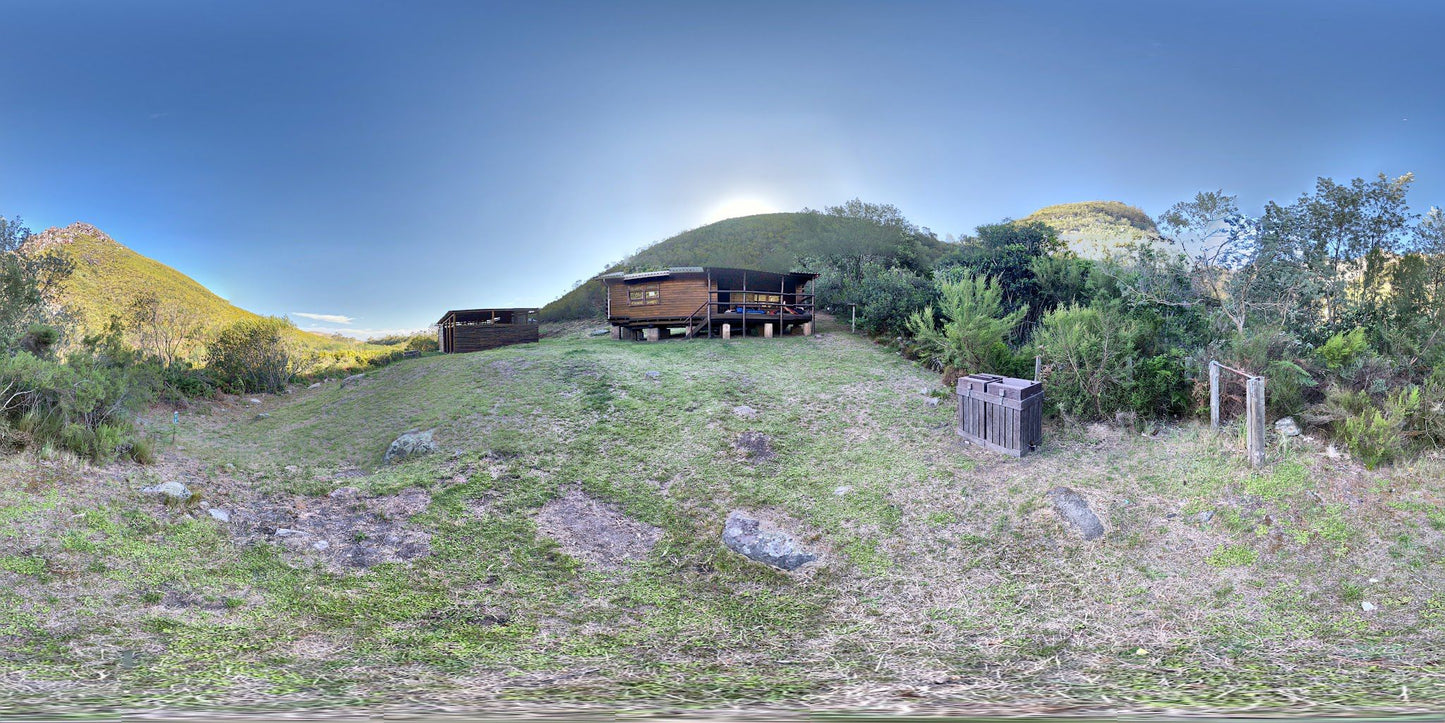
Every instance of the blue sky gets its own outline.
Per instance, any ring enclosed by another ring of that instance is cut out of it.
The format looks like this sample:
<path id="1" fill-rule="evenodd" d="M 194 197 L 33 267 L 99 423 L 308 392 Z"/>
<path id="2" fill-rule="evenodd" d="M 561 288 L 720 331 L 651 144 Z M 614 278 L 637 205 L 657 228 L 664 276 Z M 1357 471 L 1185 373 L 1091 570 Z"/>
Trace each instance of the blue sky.
<path id="1" fill-rule="evenodd" d="M 423 328 L 448 308 L 542 304 L 637 248 L 729 213 L 819 207 L 855 197 L 890 203 L 942 235 L 1061 202 L 1117 198 L 1154 214 L 1201 189 L 1225 188 L 1250 209 L 1309 190 L 1315 177 L 1416 173 L 1414 206 L 1445 205 L 1445 2 L 1028 2 L 870 3 L 100 2 L 0 2 L 0 215 L 21 215 L 35 229 L 86 220 L 140 252 L 180 269 L 245 309 L 292 316 L 301 326 L 367 331 Z M 297 314 L 346 317 L 349 323 L 308 319 Z"/>

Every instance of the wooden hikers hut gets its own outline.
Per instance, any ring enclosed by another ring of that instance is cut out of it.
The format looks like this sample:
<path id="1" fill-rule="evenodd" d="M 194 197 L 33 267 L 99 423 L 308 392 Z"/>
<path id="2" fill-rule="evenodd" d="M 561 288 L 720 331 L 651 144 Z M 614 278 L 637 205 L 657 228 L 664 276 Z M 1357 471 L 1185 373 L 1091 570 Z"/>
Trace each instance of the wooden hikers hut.
<path id="1" fill-rule="evenodd" d="M 729 338 L 734 335 L 754 334 L 766 337 L 791 333 L 811 334 L 813 329 L 814 297 L 810 287 L 817 273 L 781 273 L 717 267 L 675 267 L 666 270 L 626 274 L 618 272 L 600 276 L 607 289 L 607 312 L 614 339 L 655 341 L 673 336 L 688 338 L 700 336 Z"/>
<path id="2" fill-rule="evenodd" d="M 507 309 L 476 309 L 448 311 L 437 323 L 439 348 L 443 353 L 460 353 L 484 350 L 518 343 L 537 342 L 539 338 L 538 309 L 511 308 Z"/>

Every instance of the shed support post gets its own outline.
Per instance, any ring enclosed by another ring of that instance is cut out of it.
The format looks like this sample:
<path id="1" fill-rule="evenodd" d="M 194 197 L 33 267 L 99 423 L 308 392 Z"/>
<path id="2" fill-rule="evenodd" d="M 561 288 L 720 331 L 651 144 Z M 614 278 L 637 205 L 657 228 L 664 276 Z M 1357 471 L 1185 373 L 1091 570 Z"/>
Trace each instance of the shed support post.
<path id="1" fill-rule="evenodd" d="M 774 324 L 770 322 L 763 325 L 764 335 L 765 338 L 773 338 L 774 334 Z"/>
<path id="2" fill-rule="evenodd" d="M 623 327 L 620 325 L 613 325 L 610 331 L 611 331 L 610 335 L 612 340 L 622 340 L 623 336 Z"/>
<path id="3" fill-rule="evenodd" d="M 1220 404 L 1220 366 L 1218 362 L 1211 360 L 1209 364 L 1210 409 L 1211 429 L 1218 430 L 1220 426 L 1220 417 L 1221 413 Z"/>
<path id="4" fill-rule="evenodd" d="M 722 339 L 727 340 L 731 338 L 731 323 L 723 323 L 721 329 Z"/>
<path id="5" fill-rule="evenodd" d="M 1258 468 L 1264 465 L 1266 432 L 1265 415 L 1265 380 L 1261 377 L 1252 377 L 1247 382 L 1247 446 L 1250 463 L 1252 467 Z"/>
<path id="6" fill-rule="evenodd" d="M 649 327 L 644 330 L 644 340 L 648 342 L 654 342 L 659 341 L 660 335 L 659 329 L 656 327 Z"/>
<path id="7" fill-rule="evenodd" d="M 814 332 L 814 324 L 812 321 L 804 322 L 803 328 L 803 332 L 805 336 L 812 336 Z"/>

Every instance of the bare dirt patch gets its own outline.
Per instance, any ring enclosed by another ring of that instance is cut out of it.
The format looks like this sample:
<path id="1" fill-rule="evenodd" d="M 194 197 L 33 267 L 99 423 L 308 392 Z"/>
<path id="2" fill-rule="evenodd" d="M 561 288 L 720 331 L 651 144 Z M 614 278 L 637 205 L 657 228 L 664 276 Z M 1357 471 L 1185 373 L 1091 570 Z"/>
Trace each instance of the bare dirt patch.
<path id="1" fill-rule="evenodd" d="M 644 560 L 661 537 L 661 529 L 627 517 L 614 506 L 595 499 L 575 488 L 565 495 L 546 504 L 535 518 L 540 534 L 555 540 L 565 553 L 595 568 L 609 571 L 622 569 L 629 564 Z"/>
<path id="2" fill-rule="evenodd" d="M 239 544 L 274 543 L 295 554 L 335 569 L 366 569 L 379 564 L 409 561 L 430 555 L 430 534 L 408 525 L 407 520 L 425 510 L 430 503 L 430 494 L 419 488 L 410 488 L 394 495 L 362 498 L 353 488 L 343 488 L 327 497 L 272 496 L 250 500 L 232 512 L 227 528 Z"/>
<path id="3" fill-rule="evenodd" d="M 760 432 L 751 431 L 742 433 L 734 440 L 733 447 L 742 457 L 751 462 L 760 462 L 772 460 L 776 456 L 771 439 L 768 435 Z"/>

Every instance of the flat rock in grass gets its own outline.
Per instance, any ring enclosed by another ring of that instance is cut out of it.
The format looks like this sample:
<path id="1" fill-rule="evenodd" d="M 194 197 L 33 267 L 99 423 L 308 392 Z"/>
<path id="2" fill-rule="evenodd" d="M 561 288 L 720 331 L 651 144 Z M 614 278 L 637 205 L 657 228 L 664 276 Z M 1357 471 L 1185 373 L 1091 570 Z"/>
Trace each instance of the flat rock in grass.
<path id="1" fill-rule="evenodd" d="M 758 410 L 746 405 L 740 405 L 733 408 L 733 414 L 741 418 L 750 419 L 755 418 L 758 414 Z"/>
<path id="2" fill-rule="evenodd" d="M 231 516 L 229 512 L 223 509 L 213 507 L 208 510 L 209 515 L 214 519 L 222 523 L 230 523 Z"/>
<path id="3" fill-rule="evenodd" d="M 1094 540 L 1102 537 L 1105 531 L 1101 522 L 1092 510 L 1084 497 L 1070 488 L 1061 486 L 1053 489 L 1049 492 L 1055 511 L 1072 527 L 1080 533 L 1085 540 Z"/>
<path id="4" fill-rule="evenodd" d="M 176 481 L 166 481 L 156 485 L 142 488 L 141 492 L 161 496 L 169 500 L 182 501 L 189 499 L 192 494 L 191 490 L 183 483 Z"/>
<path id="5" fill-rule="evenodd" d="M 755 561 L 786 571 L 791 571 L 818 559 L 818 555 L 802 547 L 794 537 L 780 531 L 762 530 L 762 522 L 734 510 L 727 516 L 722 535 L 724 545 L 735 552 Z"/>
<path id="6" fill-rule="evenodd" d="M 648 379 L 657 380 L 661 378 L 661 372 L 657 371 L 648 371 L 644 373 Z"/>
<path id="7" fill-rule="evenodd" d="M 365 373 L 360 373 L 348 376 L 343 379 L 340 384 L 340 388 L 344 388 L 349 384 L 353 384 L 358 382 L 365 378 Z"/>
<path id="8" fill-rule="evenodd" d="M 384 455 L 383 461 L 387 463 L 397 462 L 416 457 L 436 452 L 439 448 L 433 438 L 433 430 L 410 432 L 400 435 L 389 446 Z"/>
<path id="9" fill-rule="evenodd" d="M 600 336 L 605 336 L 611 333 L 608 329 L 595 329 L 589 332 L 589 336 L 597 337 Z"/>
<path id="10" fill-rule="evenodd" d="M 564 495 L 545 504 L 536 517 L 537 531 L 556 542 L 566 554 L 582 561 L 590 567 L 606 570 L 616 570 L 645 559 L 661 537 L 661 529 L 626 516 L 614 506 L 590 497 L 579 489 L 573 489 Z"/>
<path id="11" fill-rule="evenodd" d="M 1285 417 L 1276 421 L 1275 426 L 1277 433 L 1285 437 L 1293 437 L 1302 435 L 1302 430 L 1296 421 L 1291 417 Z"/>

